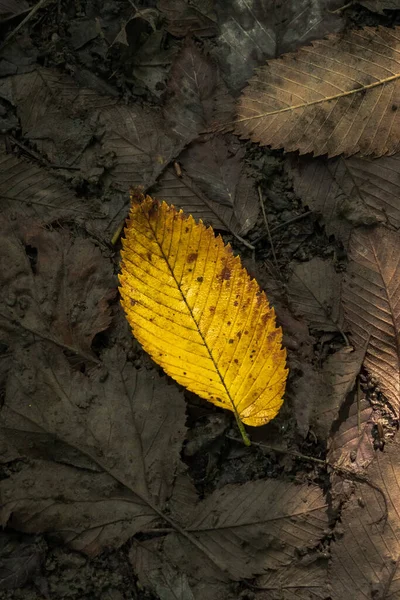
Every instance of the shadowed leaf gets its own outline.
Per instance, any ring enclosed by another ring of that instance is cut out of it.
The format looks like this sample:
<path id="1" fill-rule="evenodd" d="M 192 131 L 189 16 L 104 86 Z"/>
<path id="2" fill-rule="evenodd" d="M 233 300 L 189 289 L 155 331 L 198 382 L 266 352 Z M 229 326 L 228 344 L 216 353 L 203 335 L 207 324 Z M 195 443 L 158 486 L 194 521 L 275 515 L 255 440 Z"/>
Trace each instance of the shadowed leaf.
<path id="1" fill-rule="evenodd" d="M 349 155 L 360 152 L 364 155 L 374 155 L 393 154 L 400 149 L 398 106 L 394 100 L 398 95 L 400 72 L 400 60 L 398 56 L 400 45 L 400 28 L 368 28 L 353 30 L 343 35 L 333 35 L 273 61 L 258 70 L 241 96 L 237 109 L 236 132 L 243 137 L 259 143 L 288 151 L 299 150 L 301 155 L 312 151 L 315 156 L 326 154 L 333 156 L 343 153 Z"/>
<path id="2" fill-rule="evenodd" d="M 172 3 L 171 0 L 158 0 L 158 7 L 162 14 L 166 17 L 167 23 L 167 30 L 173 35 L 179 37 L 184 37 L 190 33 L 198 37 L 207 37 L 214 36 L 217 31 L 217 26 L 213 0 L 174 0 Z"/>
<path id="3" fill-rule="evenodd" d="M 357 3 L 363 6 L 372 12 L 376 12 L 383 15 L 385 10 L 396 10 L 400 9 L 400 0 L 357 0 Z"/>
<path id="4" fill-rule="evenodd" d="M 353 233 L 350 243 L 350 263 L 343 288 L 343 302 L 346 320 L 352 333 L 352 339 L 358 348 L 368 345 L 364 365 L 379 380 L 382 390 L 397 414 L 400 406 L 400 348 L 400 238 L 399 234 L 383 227 L 379 227 L 372 230 L 360 229 Z"/>

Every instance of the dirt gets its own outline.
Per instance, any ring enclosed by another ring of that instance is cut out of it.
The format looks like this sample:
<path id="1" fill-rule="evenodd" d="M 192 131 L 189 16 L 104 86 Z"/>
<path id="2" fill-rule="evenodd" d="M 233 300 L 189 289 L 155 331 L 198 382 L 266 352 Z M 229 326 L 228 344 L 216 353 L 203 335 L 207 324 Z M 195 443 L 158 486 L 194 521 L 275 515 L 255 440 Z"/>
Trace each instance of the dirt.
<path id="1" fill-rule="evenodd" d="M 78 0 L 71 2 L 46 2 L 28 22 L 0 52 L 0 69 L 2 92 L 0 104 L 0 128 L 6 151 L 55 176 L 59 184 L 67 186 L 90 210 L 78 221 L 63 213 L 65 203 L 55 217 L 40 209 L 41 232 L 30 232 L 31 207 L 28 202 L 26 215 L 13 214 L 16 237 L 23 239 L 32 274 L 44 273 L 41 285 L 43 304 L 53 298 L 52 280 L 60 280 L 62 268 L 54 268 L 55 254 L 48 255 L 48 266 L 37 269 L 37 248 L 57 248 L 63 266 L 72 252 L 87 265 L 89 250 L 83 246 L 73 250 L 75 240 L 94 240 L 93 265 L 107 262 L 97 298 L 107 298 L 98 321 L 78 312 L 77 321 L 87 325 L 83 336 L 70 342 L 71 347 L 79 347 L 79 355 L 63 347 L 68 362 L 77 373 L 88 373 L 106 350 L 122 347 L 131 366 L 139 372 L 162 373 L 131 336 L 120 312 L 116 281 L 121 245 L 117 231 L 128 211 L 128 193 L 111 172 L 117 161 L 115 150 L 100 145 L 105 139 L 88 124 L 85 109 L 69 123 L 71 136 L 62 139 L 66 131 L 46 132 L 43 122 L 34 124 L 25 93 L 10 94 L 7 77 L 32 72 L 35 67 L 50 69 L 99 95 L 104 94 L 122 106 L 162 107 L 166 96 L 170 63 L 183 46 L 183 39 L 168 32 L 165 19 L 160 26 L 156 0 L 146 2 Z M 256 277 L 277 310 L 278 324 L 283 326 L 290 367 L 287 398 L 278 416 L 264 427 L 252 430 L 253 446 L 248 450 L 239 440 L 233 416 L 185 391 L 187 433 L 180 453 L 201 500 L 227 485 L 267 479 L 316 485 L 331 494 L 330 472 L 323 463 L 327 456 L 327 440 L 316 435 L 311 428 L 304 434 L 300 432 L 294 404 L 297 380 L 304 375 L 303 359 L 317 365 L 344 345 L 341 332 L 310 333 L 304 323 L 292 316 L 286 293 L 294 262 L 305 263 L 316 257 L 332 262 L 337 273 L 346 270 L 347 252 L 341 243 L 327 234 L 321 220 L 296 193 L 286 168 L 284 153 L 241 141 L 245 164 L 260 188 L 273 241 L 272 246 L 261 213 L 252 227 L 242 236 L 254 249 L 244 246 L 233 231 L 221 231 L 225 242 L 230 242 L 252 276 Z M 158 600 L 158 596 L 144 589 L 134 572 L 129 555 L 132 545 L 131 540 L 94 558 L 72 550 L 49 534 L 21 534 L 17 540 L 12 526 L 6 526 L 3 533 L 6 541 L 0 561 L 0 579 L 12 557 L 17 561 L 23 545 L 34 558 L 29 569 L 13 566 L 15 579 L 0 587 L 0 600 L 40 600 L 44 598 L 74 600 Z M 342 11 L 345 28 L 382 25 L 390 27 L 400 23 L 400 10 L 382 16 L 356 5 Z M 387 440 L 395 434 L 397 421 L 366 372 L 361 380 L 367 396 L 381 415 Z M 0 383 L 3 402 L 6 392 L 7 366 L 12 344 L 6 339 L 0 346 Z M 231 588 L 237 599 L 253 598 L 257 587 L 250 582 L 237 582 Z M 340 518 L 340 512 L 332 512 L 330 526 L 319 545 L 320 557 L 329 549 L 333 528 Z M 21 468 L 19 457 L 12 456 L 2 464 L 1 477 L 4 481 Z M 27 13 L 0 22 L 0 31 L 3 42 Z M 218 52 L 218 38 L 196 38 L 198 49 Z M 63 93 L 68 98 L 68 82 L 61 80 L 52 91 L 55 103 Z M 107 225 L 98 227 L 97 210 L 105 207 Z M 71 279 L 65 285 L 65 296 L 73 287 L 73 260 L 70 265 Z M 373 427 L 376 448 L 383 444 L 377 425 Z M 30 308 L 18 299 L 20 312 L 29 316 Z M 60 251 L 59 235 L 65 236 L 68 247 Z M 170 156 L 160 150 L 168 162 L 179 156 L 180 149 Z M 81 287 L 90 276 L 90 269 L 81 276 Z M 139 540 L 151 539 L 151 534 L 139 533 Z M 152 72 L 148 67 L 154 54 L 156 65 Z M 53 321 L 52 332 L 64 326 Z M 35 103 L 43 101 L 38 91 Z M 148 190 L 154 186 L 156 177 L 152 178 Z M 36 319 L 32 329 L 41 328 Z M 100 306 L 97 299 L 90 311 Z M 57 123 L 50 120 L 49 130 Z M 23 458 L 25 466 L 32 458 Z M 64 310 L 59 303 L 58 315 Z"/>

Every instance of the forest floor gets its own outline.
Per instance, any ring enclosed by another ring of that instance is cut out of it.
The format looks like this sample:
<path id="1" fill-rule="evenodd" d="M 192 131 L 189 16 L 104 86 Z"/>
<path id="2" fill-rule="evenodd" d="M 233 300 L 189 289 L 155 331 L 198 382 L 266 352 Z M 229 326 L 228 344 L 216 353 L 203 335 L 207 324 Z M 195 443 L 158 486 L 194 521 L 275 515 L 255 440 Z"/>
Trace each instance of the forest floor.
<path id="1" fill-rule="evenodd" d="M 396 454 L 397 409 L 365 361 L 366 352 L 343 315 L 342 280 L 349 268 L 349 239 L 355 229 L 384 224 L 391 235 L 400 225 L 400 205 L 386 222 L 378 205 L 334 216 L 331 209 L 337 200 L 341 162 L 270 149 L 235 136 L 231 129 L 235 103 L 257 66 L 326 36 L 369 26 L 395 27 L 400 21 L 400 9 L 378 13 L 384 2 L 375 1 L 376 13 L 356 3 L 344 7 L 336 0 L 239 1 L 227 0 L 48 0 L 35 5 L 25 0 L 0 0 L 0 399 L 1 405 L 0 463 L 0 600 L 203 600 L 331 600 L 400 598 L 398 563 L 400 555 L 400 520 L 390 515 L 391 499 L 399 493 Z M 166 377 L 133 337 L 119 302 L 118 283 L 122 226 L 129 210 L 129 189 L 136 186 L 204 220 L 228 242 L 274 306 L 288 356 L 289 377 L 282 410 L 267 426 L 248 429 L 253 444 L 247 449 L 240 440 L 233 415 L 206 402 Z M 391 156 L 392 188 L 386 192 L 399 200 L 400 160 Z M 196 504 L 207 528 L 190 526 L 189 508 Z M 368 178 L 368 169 L 359 162 L 357 176 Z M 400 320 L 392 325 L 399 336 Z M 347 198 L 354 202 L 353 184 Z"/>

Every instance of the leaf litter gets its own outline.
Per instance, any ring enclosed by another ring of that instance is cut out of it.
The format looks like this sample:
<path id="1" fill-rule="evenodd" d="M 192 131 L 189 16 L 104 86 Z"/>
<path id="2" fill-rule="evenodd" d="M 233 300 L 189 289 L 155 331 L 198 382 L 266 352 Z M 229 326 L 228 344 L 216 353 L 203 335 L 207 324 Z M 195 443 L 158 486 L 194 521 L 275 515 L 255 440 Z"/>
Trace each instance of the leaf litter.
<path id="1" fill-rule="evenodd" d="M 397 595 L 396 430 L 398 415 L 398 346 L 399 162 L 394 139 L 398 137 L 394 40 L 398 5 L 388 2 L 359 2 L 381 16 L 342 2 L 175 1 L 132 5 L 117 13 L 112 2 L 95 9 L 83 0 L 66 14 L 61 3 L 54 23 L 54 4 L 40 6 L 19 32 L 14 30 L 27 14 L 27 4 L 3 3 L 2 27 L 14 36 L 0 52 L 0 117 L 2 126 L 0 192 L 2 243 L 0 309 L 1 520 L 14 539 L 0 547 L 0 586 L 17 587 L 22 600 L 47 596 L 80 598 L 92 595 L 120 600 L 152 595 L 159 600 L 256 598 L 364 598 L 370 591 L 379 598 Z M 267 293 L 287 348 L 289 375 L 284 403 L 278 415 L 266 426 L 249 430 L 252 447 L 239 445 L 231 418 L 163 376 L 129 333 L 116 296 L 121 224 L 128 213 L 130 186 L 138 186 L 220 231 Z M 294 156 L 239 140 L 231 131 L 235 120 L 234 97 L 242 105 L 257 81 L 263 103 L 269 87 L 287 89 L 287 72 L 275 68 L 314 50 L 323 48 L 309 74 L 304 68 L 294 94 L 326 92 L 326 73 L 335 50 L 343 81 L 352 81 L 348 111 L 337 120 L 332 101 L 320 102 L 318 115 L 309 111 L 291 132 L 271 122 L 261 141 L 275 147 L 336 156 Z M 367 50 L 353 44 L 351 66 L 340 51 L 356 35 L 371 40 Z M 107 569 L 95 584 L 85 568 L 73 564 Z M 362 137 L 355 121 L 366 113 L 370 121 Z M 380 85 L 381 103 L 364 113 Z M 62 583 L 66 575 L 79 584 L 66 591 Z"/>

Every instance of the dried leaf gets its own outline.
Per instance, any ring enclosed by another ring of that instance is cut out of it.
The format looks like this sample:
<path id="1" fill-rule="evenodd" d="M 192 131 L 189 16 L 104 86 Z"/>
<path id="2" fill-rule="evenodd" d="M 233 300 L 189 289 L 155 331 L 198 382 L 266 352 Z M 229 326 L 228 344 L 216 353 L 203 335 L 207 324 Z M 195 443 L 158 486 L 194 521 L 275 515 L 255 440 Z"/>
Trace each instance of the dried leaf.
<path id="1" fill-rule="evenodd" d="M 220 32 L 216 43 L 209 49 L 218 61 L 228 87 L 234 91 L 239 91 L 253 72 L 254 68 L 264 63 L 267 58 L 273 58 L 311 40 L 339 30 L 342 24 L 341 16 L 329 11 L 338 4 L 336 0 L 287 0 L 283 3 L 272 0 L 220 0 L 216 4 L 216 8 Z"/>
<path id="2" fill-rule="evenodd" d="M 240 259 L 234 257 L 229 246 L 225 247 L 221 238 L 215 238 L 213 230 L 195 222 L 192 216 L 187 217 L 165 203 L 159 205 L 148 196 L 141 204 L 133 203 L 123 243 L 121 285 L 122 304 L 134 334 L 154 360 L 171 376 L 190 390 L 216 405 L 233 411 L 240 427 L 240 420 L 247 424 L 257 426 L 267 422 L 275 416 L 281 406 L 287 372 L 285 368 L 285 351 L 281 349 L 282 331 L 275 326 L 275 315 L 264 294 L 241 266 Z"/>
<path id="3" fill-rule="evenodd" d="M 229 230 L 240 235 L 244 235 L 255 225 L 259 210 L 259 203 L 254 181 L 250 170 L 244 162 L 245 151 L 231 138 L 221 138 L 217 137 L 202 143 L 197 143 L 192 145 L 180 155 L 179 160 L 186 176 L 179 178 L 168 175 L 160 181 L 161 188 L 158 188 L 158 195 L 164 199 L 169 199 L 179 207 L 218 229 Z M 177 199 L 173 198 L 176 188 L 178 189 Z"/>
<path id="4" fill-rule="evenodd" d="M 256 600 L 326 600 L 327 572 L 326 566 L 320 560 L 304 565 L 295 562 L 285 569 L 277 570 L 271 570 L 265 575 L 260 576 L 257 581 L 257 588 L 264 590 L 257 593 Z"/>
<path id="5" fill-rule="evenodd" d="M 400 153 L 390 157 L 383 157 L 374 160 L 357 155 L 347 159 L 340 158 L 332 159 L 317 158 L 310 162 L 306 157 L 291 161 L 289 170 L 293 176 L 294 188 L 305 204 L 322 215 L 328 235 L 334 235 L 347 248 L 351 231 L 353 226 L 378 224 L 387 221 L 395 227 L 400 227 L 400 204 L 398 199 L 400 192 Z"/>
<path id="6" fill-rule="evenodd" d="M 41 458 L 29 462 L 1 484 L 1 522 L 24 532 L 54 532 L 73 548 L 94 555 L 109 547 L 118 547 L 138 531 L 157 523 L 171 494 L 180 452 L 185 433 L 185 407 L 183 395 L 161 378 L 145 371 L 137 371 L 119 350 L 106 351 L 103 356 L 103 368 L 88 375 L 72 370 L 62 353 L 51 347 L 41 352 L 38 344 L 18 353 L 16 369 L 12 371 L 7 388 L 6 401 L 1 414 L 3 431 L 18 443 L 22 432 L 22 452 Z M 55 463 L 51 442 L 41 450 L 41 437 L 44 432 L 67 445 L 89 461 L 84 470 L 64 463 L 64 454 Z"/>
<path id="7" fill-rule="evenodd" d="M 167 79 L 173 59 L 177 49 L 173 44 L 165 49 L 165 33 L 161 30 L 155 30 L 148 38 L 140 48 L 135 53 L 133 58 L 134 64 L 132 72 L 137 81 L 148 89 L 156 97 L 161 98 L 165 93 Z"/>
<path id="8" fill-rule="evenodd" d="M 370 404 L 365 399 L 361 399 L 359 404 L 356 396 L 349 409 L 348 416 L 341 424 L 339 428 L 331 437 L 328 443 L 328 461 L 336 466 L 355 471 L 360 471 L 368 466 L 372 461 L 375 453 L 374 451 L 372 433 L 373 419 L 372 421 L 373 410 Z"/>
<path id="9" fill-rule="evenodd" d="M 0 590 L 12 590 L 17 588 L 21 588 L 34 577 L 39 574 L 44 558 L 44 544 L 27 536 L 22 536 L 11 533 L 7 533 L 3 531 L 0 540 Z"/>
<path id="10" fill-rule="evenodd" d="M 388 451 L 377 454 L 374 462 L 368 470 L 368 483 L 358 484 L 352 501 L 346 505 L 341 515 L 341 523 L 331 548 L 332 559 L 330 571 L 331 596 L 337 600 L 348 600 L 348 598 L 377 598 L 381 599 L 398 598 L 400 587 L 399 561 L 400 557 L 400 525 L 398 507 L 398 500 L 400 493 L 398 474 L 400 466 L 398 444 L 392 444 Z"/>
<path id="11" fill-rule="evenodd" d="M 30 233 L 20 235 L 10 227 L 2 227 L 3 234 L 1 244 L 3 249 L 0 262 L 0 286 L 1 290 L 0 327 L 13 346 L 15 342 L 15 329 L 23 331 L 25 335 L 50 340 L 66 350 L 93 360 L 93 356 L 90 349 L 94 336 L 108 327 L 111 321 L 111 317 L 108 302 L 115 294 L 114 282 L 111 265 L 104 261 L 99 250 L 87 239 L 70 237 L 66 232 L 58 231 L 50 232 L 30 224 Z"/>
<path id="12" fill-rule="evenodd" d="M 357 0 L 357 3 L 363 6 L 369 10 L 383 15 L 385 10 L 400 10 L 400 0 Z"/>
<path id="13" fill-rule="evenodd" d="M 168 32 L 177 37 L 184 37 L 191 33 L 198 37 L 207 37 L 214 36 L 217 31 L 217 27 L 216 18 L 214 10 L 214 0 L 174 0 L 172 3 L 171 0 L 158 0 L 158 9 L 163 13 L 167 20 L 167 28 Z"/>
<path id="14" fill-rule="evenodd" d="M 29 9 L 29 3 L 25 0 L 0 0 L 0 15 L 1 19 L 8 18 L 11 16 L 15 16 L 25 12 Z"/>
<path id="15" fill-rule="evenodd" d="M 325 331 L 340 331 L 342 318 L 341 313 L 340 297 L 337 292 L 341 285 L 342 275 L 336 272 L 332 263 L 316 257 L 305 263 L 296 264 L 288 284 L 288 292 L 291 304 L 295 312 L 305 318 L 310 328 Z"/>
<path id="16" fill-rule="evenodd" d="M 202 547 L 206 546 L 211 555 L 217 556 L 221 565 L 234 581 L 251 577 L 268 569 L 277 569 L 289 565 L 295 556 L 306 548 L 316 543 L 327 524 L 326 506 L 321 490 L 315 486 L 297 485 L 286 481 L 270 480 L 249 482 L 241 486 L 228 485 L 214 492 L 192 511 L 192 519 L 187 524 L 187 528 Z M 202 575 L 210 578 L 217 576 L 214 565 L 198 556 L 198 550 L 190 546 L 183 536 L 173 533 L 165 540 L 163 551 L 177 564 L 194 579 L 200 579 Z M 201 558 L 203 563 L 201 573 L 198 572 L 198 565 Z"/>
<path id="17" fill-rule="evenodd" d="M 40 221 L 42 225 L 50 224 L 60 219 L 65 218 L 72 220 L 79 218 L 86 218 L 90 215 L 101 217 L 100 204 L 86 199 L 78 198 L 68 186 L 44 169 L 36 166 L 23 159 L 4 153 L 0 151 L 0 198 L 3 214 L 14 220 L 12 225 L 13 229 L 22 229 L 31 225 L 31 220 Z M 4 232 L 7 227 L 3 220 L 2 231 Z"/>
<path id="18" fill-rule="evenodd" d="M 275 60 L 258 70 L 241 96 L 238 107 L 235 131 L 243 137 L 276 148 L 284 147 L 286 151 L 299 150 L 301 154 L 313 152 L 315 156 L 326 154 L 333 156 L 343 153 L 349 155 L 360 152 L 364 155 L 375 155 L 392 154 L 400 150 L 398 108 L 396 101 L 400 64 L 397 56 L 400 46 L 398 35 L 400 28 L 365 28 L 361 30 L 353 30 L 343 35 L 334 35 Z"/>
<path id="19" fill-rule="evenodd" d="M 104 152 L 114 153 L 115 159 L 115 164 L 111 170 L 108 183 L 112 183 L 118 188 L 127 192 L 132 186 L 142 186 L 146 188 L 154 184 L 157 178 L 174 156 L 178 154 L 182 147 L 167 129 L 160 113 L 155 109 L 136 106 L 119 106 L 101 112 L 100 118 L 105 130 L 102 142 Z"/>
<path id="20" fill-rule="evenodd" d="M 400 407 L 400 354 L 399 350 L 400 328 L 400 235 L 383 227 L 379 227 L 372 230 L 360 229 L 354 231 L 350 244 L 350 255 L 351 261 L 347 272 L 343 289 L 343 301 L 346 320 L 351 331 L 355 346 L 359 348 L 368 344 L 364 365 L 380 382 L 381 388 L 397 414 Z"/>
<path id="21" fill-rule="evenodd" d="M 214 93 L 218 79 L 218 73 L 211 61 L 205 56 L 200 51 L 192 41 L 188 40 L 173 65 L 168 83 L 168 98 L 164 108 L 164 115 L 172 130 L 184 145 L 196 138 L 200 132 L 204 130 L 213 113 L 214 101 Z"/>

